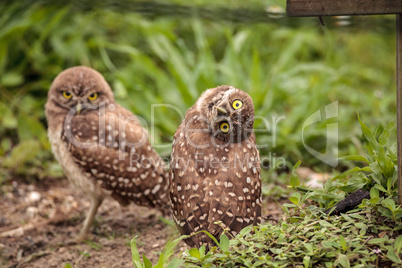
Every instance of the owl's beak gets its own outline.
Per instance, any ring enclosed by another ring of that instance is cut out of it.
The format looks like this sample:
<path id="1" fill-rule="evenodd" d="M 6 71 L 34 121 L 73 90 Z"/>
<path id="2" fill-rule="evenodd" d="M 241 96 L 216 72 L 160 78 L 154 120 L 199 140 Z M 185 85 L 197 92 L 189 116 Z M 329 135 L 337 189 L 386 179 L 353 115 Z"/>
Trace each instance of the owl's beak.
<path id="1" fill-rule="evenodd" d="M 79 115 L 82 109 L 82 105 L 81 102 L 78 102 L 76 107 L 76 111 L 77 115 Z"/>
<path id="2" fill-rule="evenodd" d="M 218 116 L 220 114 L 227 115 L 228 113 L 229 112 L 225 109 L 219 106 L 214 106 L 214 107 L 218 112 Z"/>

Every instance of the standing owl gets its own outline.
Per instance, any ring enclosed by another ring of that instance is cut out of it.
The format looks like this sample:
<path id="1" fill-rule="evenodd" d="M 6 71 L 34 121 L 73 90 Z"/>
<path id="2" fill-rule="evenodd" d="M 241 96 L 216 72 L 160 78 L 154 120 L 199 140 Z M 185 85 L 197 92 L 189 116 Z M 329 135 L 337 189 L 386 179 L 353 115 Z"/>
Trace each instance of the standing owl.
<path id="1" fill-rule="evenodd" d="M 261 221 L 261 188 L 259 151 L 256 147 L 255 135 L 253 131 L 254 117 L 254 109 L 252 99 L 247 93 L 230 86 L 220 86 L 205 91 L 193 106 L 188 110 L 184 119 L 174 136 L 170 167 L 170 193 L 171 205 L 175 222 L 181 234 L 187 235 L 206 230 L 218 239 L 225 229 L 232 235 L 236 235 L 243 228 L 249 225 L 255 225 Z M 201 232 L 188 238 L 186 242 L 190 247 L 203 245 L 212 246 L 212 241 L 205 233 Z"/>
<path id="2" fill-rule="evenodd" d="M 111 89 L 101 74 L 88 67 L 78 66 L 63 71 L 54 80 L 48 93 L 48 99 L 46 105 L 46 115 L 48 123 L 48 134 L 54 155 L 62 167 L 66 176 L 71 183 L 82 190 L 91 200 L 91 206 L 85 220 L 78 240 L 86 239 L 95 215 L 104 198 L 110 195 L 122 205 L 126 205 L 132 202 L 144 206 L 159 208 L 163 212 L 168 211 L 168 175 L 164 168 L 163 162 L 157 153 L 151 146 L 148 140 L 148 133 L 141 125 L 138 118 L 115 102 Z"/>

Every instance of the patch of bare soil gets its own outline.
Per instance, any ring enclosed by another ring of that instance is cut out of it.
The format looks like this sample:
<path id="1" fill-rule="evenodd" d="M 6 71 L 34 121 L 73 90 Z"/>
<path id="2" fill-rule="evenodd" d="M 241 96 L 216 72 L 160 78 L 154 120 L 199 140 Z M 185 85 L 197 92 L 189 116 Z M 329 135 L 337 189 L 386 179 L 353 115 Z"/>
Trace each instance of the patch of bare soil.
<path id="1" fill-rule="evenodd" d="M 121 207 L 116 201 L 109 199 L 104 201 L 98 211 L 94 228 L 92 240 L 75 245 L 70 243 L 79 233 L 85 216 L 89 209 L 90 203 L 79 191 L 70 186 L 65 179 L 50 179 L 33 185 L 15 182 L 10 186 L 2 186 L 0 200 L 0 267 L 64 267 L 67 263 L 74 267 L 133 267 L 129 242 L 134 236 L 138 236 L 137 243 L 140 253 L 145 253 L 148 258 L 155 262 L 168 240 L 179 235 L 174 226 L 170 226 L 161 220 L 161 215 L 157 210 L 136 206 L 132 204 L 127 207 Z"/>
<path id="2" fill-rule="evenodd" d="M 132 204 L 127 207 L 121 207 L 116 201 L 109 199 L 104 201 L 98 211 L 92 234 L 93 238 L 89 241 L 78 244 L 69 244 L 79 233 L 86 214 L 89 210 L 90 202 L 80 191 L 74 188 L 64 179 L 49 179 L 30 185 L 20 181 L 14 181 L 12 185 L 5 185 L 0 188 L 0 267 L 28 267 L 33 268 L 58 267 L 134 267 L 129 242 L 134 236 L 138 236 L 137 243 L 140 254 L 145 253 L 152 263 L 157 263 L 158 255 L 163 249 L 168 240 L 180 236 L 175 227 L 162 220 L 161 215 L 157 210 L 137 206 Z M 274 201 L 263 204 L 263 215 L 268 215 L 267 220 L 279 220 L 282 211 Z M 182 241 L 177 251 L 186 249 L 186 245 Z"/>

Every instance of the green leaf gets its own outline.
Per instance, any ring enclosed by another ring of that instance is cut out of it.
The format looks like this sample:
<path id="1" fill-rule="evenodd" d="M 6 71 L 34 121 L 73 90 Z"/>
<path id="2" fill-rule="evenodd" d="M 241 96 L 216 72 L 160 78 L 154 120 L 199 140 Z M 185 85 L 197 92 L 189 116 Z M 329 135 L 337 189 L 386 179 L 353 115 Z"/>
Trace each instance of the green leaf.
<path id="1" fill-rule="evenodd" d="M 293 166 L 292 170 L 291 174 L 292 174 L 290 178 L 290 185 L 294 188 L 298 187 L 300 184 L 300 180 L 298 176 L 295 171 L 297 170 L 301 163 L 301 160 L 300 160 Z"/>
<path id="2" fill-rule="evenodd" d="M 348 249 L 345 238 L 341 235 L 339 237 L 340 245 L 342 248 L 345 253 L 347 249 Z"/>
<path id="3" fill-rule="evenodd" d="M 373 172 L 370 166 L 367 166 L 362 168 L 361 167 L 360 171 L 365 172 L 372 173 Z"/>
<path id="4" fill-rule="evenodd" d="M 299 167 L 301 164 L 301 160 L 300 160 L 292 167 L 292 171 L 296 171 Z"/>
<path id="5" fill-rule="evenodd" d="M 200 231 L 194 234 L 195 236 L 195 234 L 203 232 L 204 233 L 213 240 L 218 247 L 220 247 L 220 244 L 216 238 L 211 234 L 207 231 L 203 230 L 201 231 Z"/>
<path id="6" fill-rule="evenodd" d="M 145 254 L 142 255 L 145 268 L 152 268 L 152 266 L 153 266 L 151 262 L 145 255 Z"/>
<path id="7" fill-rule="evenodd" d="M 181 265 L 183 265 L 185 261 L 181 259 L 175 258 L 173 258 L 169 263 L 167 267 L 168 268 L 178 268 L 183 266 Z"/>
<path id="8" fill-rule="evenodd" d="M 294 188 L 298 187 L 300 185 L 300 181 L 299 177 L 295 174 L 292 174 L 291 178 L 290 176 L 290 186 L 292 186 Z"/>
<path id="9" fill-rule="evenodd" d="M 387 189 L 388 193 L 391 193 L 392 191 L 392 187 L 393 189 L 392 185 L 393 187 L 392 182 L 393 178 L 389 178 L 387 181 Z"/>
<path id="10" fill-rule="evenodd" d="M 387 239 L 389 238 L 384 237 L 382 238 L 374 238 L 368 241 L 368 244 L 377 244 L 375 245 L 381 244 L 389 240 Z"/>
<path id="11" fill-rule="evenodd" d="M 303 260 L 303 264 L 305 268 L 311 267 L 310 266 L 310 256 L 306 256 L 308 255 L 304 256 Z"/>
<path id="12" fill-rule="evenodd" d="M 387 193 L 387 191 L 383 186 L 379 184 L 375 184 L 374 187 L 381 191 L 385 193 Z"/>
<path id="13" fill-rule="evenodd" d="M 282 253 L 283 251 L 283 249 L 279 248 L 269 248 L 269 250 L 273 253 L 278 255 Z"/>
<path id="14" fill-rule="evenodd" d="M 314 253 L 313 247 L 312 245 L 307 243 L 303 243 L 304 246 L 307 250 L 307 255 L 308 253 L 311 257 Z"/>
<path id="15" fill-rule="evenodd" d="M 116 79 L 114 82 L 113 88 L 114 90 L 114 95 L 116 99 L 122 99 L 127 98 L 128 92 L 127 94 L 127 90 L 124 85 L 121 81 Z"/>
<path id="16" fill-rule="evenodd" d="M 163 251 L 159 257 L 158 263 L 153 267 L 156 268 L 163 268 L 165 263 L 167 263 L 167 260 L 173 255 L 174 251 L 173 251 L 177 244 L 182 240 L 187 238 L 191 236 L 192 235 L 183 235 L 178 238 L 173 240 L 168 241 Z"/>
<path id="17" fill-rule="evenodd" d="M 373 187 L 373 188 L 370 189 L 370 197 L 373 198 L 378 198 L 379 196 L 379 191 L 378 189 Z"/>
<path id="18" fill-rule="evenodd" d="M 206 246 L 203 244 L 199 249 L 200 258 L 201 256 L 202 258 L 205 254 Z"/>
<path id="19" fill-rule="evenodd" d="M 402 246 L 402 235 L 399 236 L 395 239 L 394 246 L 395 249 L 397 254 L 399 254 L 401 252 Z"/>
<path id="20" fill-rule="evenodd" d="M 356 155 L 352 155 L 348 156 L 340 157 L 341 160 L 356 161 L 360 161 L 364 162 L 368 164 L 370 163 L 364 156 Z"/>
<path id="21" fill-rule="evenodd" d="M 10 168 L 17 170 L 21 169 L 23 165 L 24 164 L 31 160 L 35 158 L 35 157 L 38 153 L 40 149 L 40 147 L 38 141 L 34 140 L 28 140 L 19 144 L 15 147 L 13 149 L 10 156 L 3 162 L 4 166 Z"/>
<path id="22" fill-rule="evenodd" d="M 289 196 L 289 200 L 296 205 L 300 205 L 301 194 L 297 192 L 295 192 L 295 194 L 294 192 L 290 198 Z"/>
<path id="23" fill-rule="evenodd" d="M 8 109 L 2 118 L 2 125 L 6 128 L 13 129 L 17 127 L 17 121 L 16 117 L 13 113 L 11 109 Z"/>
<path id="24" fill-rule="evenodd" d="M 46 145 L 48 144 L 47 133 L 44 127 L 39 121 L 38 119 L 32 116 L 22 115 L 20 115 L 18 119 L 18 136 L 19 134 L 20 141 L 26 141 L 32 139 L 38 139 L 40 140 L 42 145 Z"/>
<path id="25" fill-rule="evenodd" d="M 370 203 L 374 205 L 375 204 L 377 204 L 380 198 L 378 197 L 374 198 L 371 198 L 369 201 Z"/>
<path id="26" fill-rule="evenodd" d="M 361 170 L 361 168 L 357 167 L 355 167 L 342 173 L 332 178 L 331 180 L 336 180 L 344 178 L 350 174 L 357 172 Z"/>
<path id="27" fill-rule="evenodd" d="M 393 262 L 399 264 L 401 264 L 402 262 L 399 257 L 398 257 L 393 249 L 389 249 L 387 253 L 387 257 Z"/>
<path id="28" fill-rule="evenodd" d="M 229 238 L 224 234 L 222 234 L 220 238 L 220 248 L 225 252 L 227 252 L 229 249 Z"/>
<path id="29" fill-rule="evenodd" d="M 15 87 L 21 85 L 24 81 L 24 77 L 22 74 L 15 72 L 10 72 L 3 74 L 1 77 L 1 84 L 5 87 Z"/>
<path id="30" fill-rule="evenodd" d="M 189 251 L 190 256 L 194 257 L 198 259 L 200 259 L 201 256 L 199 250 L 196 248 L 191 248 Z"/>
<path id="31" fill-rule="evenodd" d="M 359 115 L 358 114 L 358 119 L 360 123 L 363 134 L 367 140 L 374 150 L 378 152 L 382 149 L 378 142 L 376 140 L 373 134 L 369 128 L 362 122 Z"/>
<path id="32" fill-rule="evenodd" d="M 130 245 L 132 254 L 132 259 L 133 263 L 136 268 L 141 268 L 142 266 L 141 260 L 138 249 L 137 250 L 136 240 L 137 236 L 136 236 L 130 241 Z"/>
<path id="33" fill-rule="evenodd" d="M 254 226 L 250 225 L 248 226 L 247 226 L 240 231 L 239 234 L 240 236 L 244 236 L 252 231 L 253 227 Z"/>
<path id="34" fill-rule="evenodd" d="M 383 204 L 393 212 L 397 209 L 396 208 L 395 201 L 393 199 L 389 198 L 383 200 Z"/>
<path id="35" fill-rule="evenodd" d="M 378 140 L 381 145 L 386 145 L 390 136 L 392 130 L 395 126 L 395 123 L 392 121 L 388 123 L 383 132 L 379 137 Z"/>
<path id="36" fill-rule="evenodd" d="M 343 254 L 339 254 L 337 260 L 337 261 L 342 267 L 346 268 L 350 268 L 350 264 L 349 260 L 347 256 Z"/>
<path id="37" fill-rule="evenodd" d="M 359 233 L 362 237 L 363 236 L 366 234 L 367 229 L 367 225 L 363 223 L 363 221 L 361 222 L 357 222 L 355 225 L 356 227 L 360 229 Z"/>

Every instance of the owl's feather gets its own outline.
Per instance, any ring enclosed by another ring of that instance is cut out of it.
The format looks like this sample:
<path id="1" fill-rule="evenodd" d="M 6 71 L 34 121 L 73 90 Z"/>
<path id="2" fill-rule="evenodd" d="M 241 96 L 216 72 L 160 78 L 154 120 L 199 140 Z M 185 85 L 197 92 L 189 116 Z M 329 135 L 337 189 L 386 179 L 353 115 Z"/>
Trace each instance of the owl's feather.
<path id="1" fill-rule="evenodd" d="M 122 107 L 118 106 L 113 112 L 107 109 L 101 117 L 97 111 L 90 111 L 84 115 L 77 115 L 72 118 L 70 128 L 64 130 L 63 139 L 67 144 L 75 162 L 89 177 L 97 180 L 104 189 L 112 191 L 112 196 L 123 204 L 133 201 L 138 204 L 148 206 L 166 207 L 168 197 L 166 193 L 168 185 L 166 179 L 162 161 L 157 153 L 150 145 L 146 130 L 142 128 L 137 119 Z"/>

